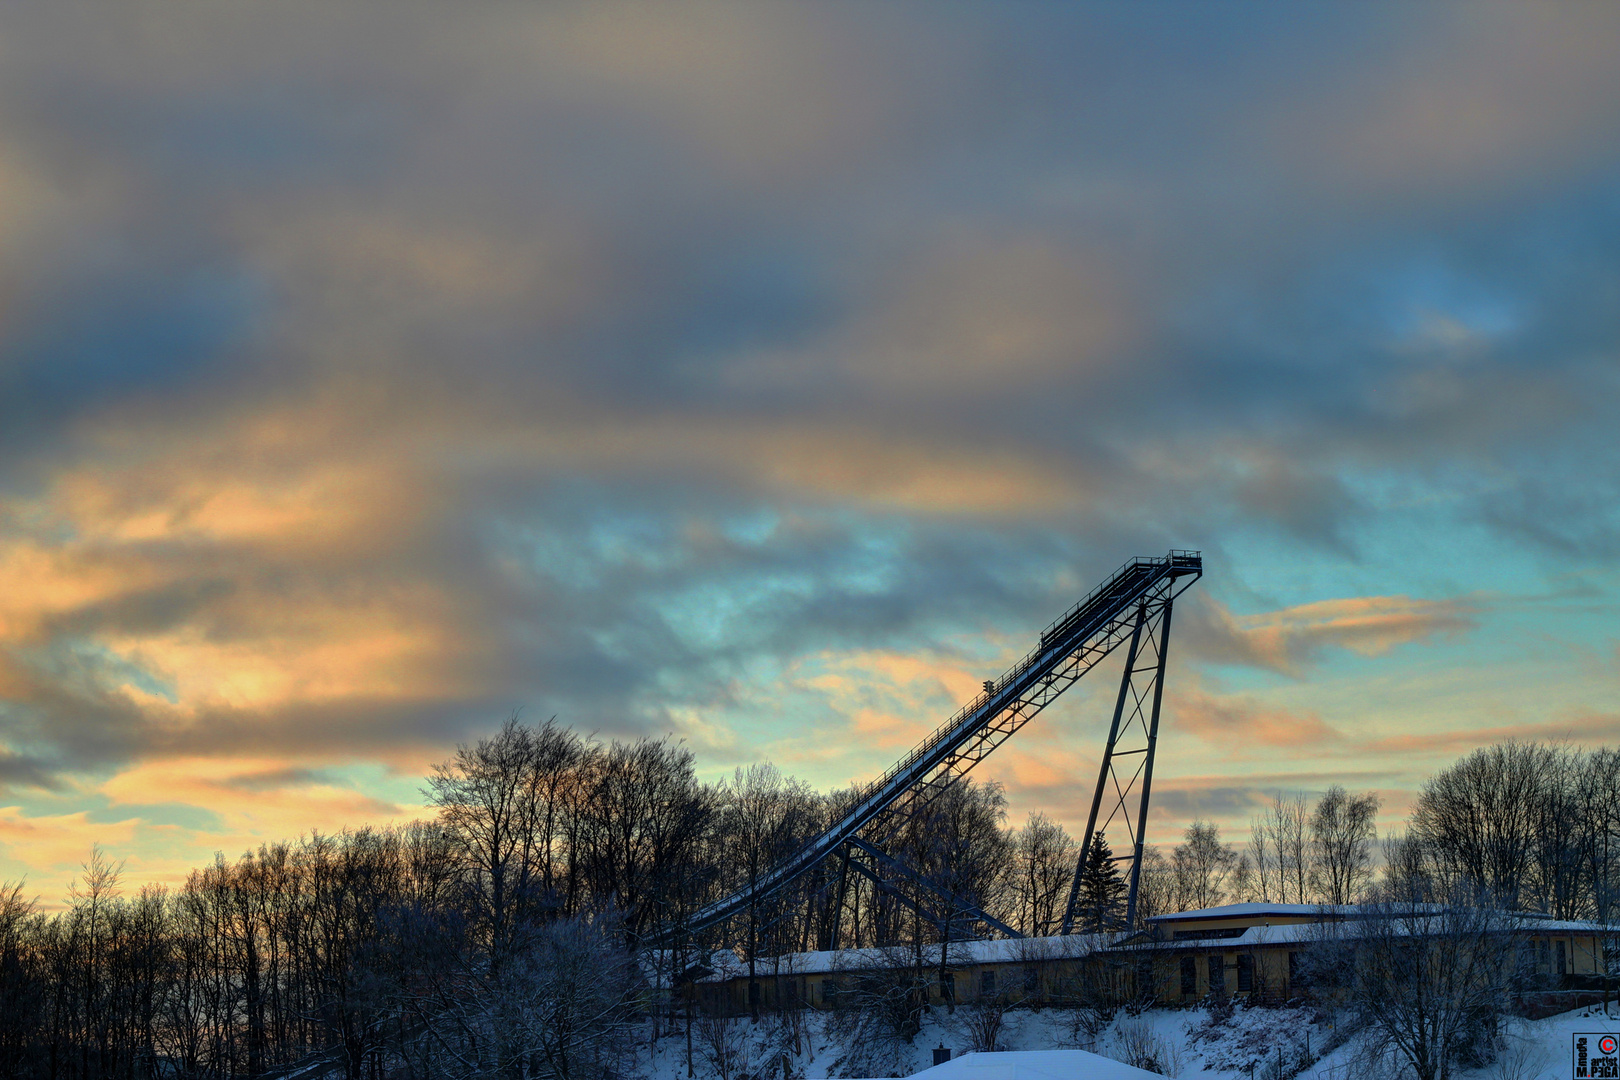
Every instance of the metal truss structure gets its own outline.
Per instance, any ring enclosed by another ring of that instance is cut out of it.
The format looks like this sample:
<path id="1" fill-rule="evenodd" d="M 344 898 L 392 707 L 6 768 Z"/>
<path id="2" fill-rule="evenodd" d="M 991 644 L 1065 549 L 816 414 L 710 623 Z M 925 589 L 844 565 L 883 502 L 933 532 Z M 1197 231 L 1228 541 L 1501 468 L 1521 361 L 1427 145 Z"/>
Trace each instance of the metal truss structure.
<path id="1" fill-rule="evenodd" d="M 1082 852 L 1072 880 L 1061 931 L 1065 935 L 1073 932 L 1085 869 L 1098 824 L 1099 812 L 1105 804 L 1110 810 L 1100 829 L 1105 833 L 1118 820 L 1129 837 L 1129 851 L 1114 859 L 1130 862 L 1125 926 L 1134 925 L 1160 711 L 1173 599 L 1168 595 L 1157 604 L 1144 597 L 1138 604 L 1120 687 L 1081 846 Z M 1129 801 L 1140 784 L 1139 805 L 1133 818 Z"/>
<path id="2" fill-rule="evenodd" d="M 877 836 L 934 800 L 1122 644 L 1130 645 L 1082 849 L 1088 850 L 1101 807 L 1111 808 L 1102 825 L 1104 832 L 1118 820 L 1128 831 L 1131 851 L 1119 858 L 1130 861 L 1128 908 L 1134 914 L 1173 600 L 1203 573 L 1200 552 L 1174 549 L 1164 556 L 1132 559 L 1044 631 L 1036 648 L 997 680 L 987 681 L 984 691 L 859 794 L 837 822 L 748 887 L 700 909 L 666 937 L 696 933 L 743 913 L 836 859 L 836 893 L 820 936 L 835 941 L 850 872 L 857 872 L 943 930 L 973 924 L 1009 937 L 1022 936 L 964 899 L 950 894 L 882 849 Z M 1072 890 L 1063 925 L 1065 934 L 1073 929 L 1077 898 Z M 907 895 L 894 887 L 895 877 L 913 884 L 918 895 Z M 1134 817 L 1126 803 L 1140 784 L 1140 801 Z"/>

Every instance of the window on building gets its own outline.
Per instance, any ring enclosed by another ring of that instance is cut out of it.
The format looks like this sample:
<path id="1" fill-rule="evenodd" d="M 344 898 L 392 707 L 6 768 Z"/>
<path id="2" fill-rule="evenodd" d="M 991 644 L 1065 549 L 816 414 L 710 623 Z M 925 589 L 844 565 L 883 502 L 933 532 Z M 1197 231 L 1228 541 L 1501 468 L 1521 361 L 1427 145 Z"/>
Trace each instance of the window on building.
<path id="1" fill-rule="evenodd" d="M 1035 994 L 1039 988 L 1039 970 L 1034 964 L 1027 964 L 1023 966 L 1022 976 L 1023 990 L 1028 994 Z"/>
<path id="2" fill-rule="evenodd" d="M 1153 962 L 1149 957 L 1138 960 L 1136 978 L 1137 994 L 1142 995 L 1150 995 L 1156 992 L 1156 982 L 1154 975 Z"/>
<path id="3" fill-rule="evenodd" d="M 1183 956 L 1180 961 L 1180 993 L 1183 998 L 1195 997 L 1197 992 L 1197 968 L 1195 956 Z"/>
<path id="4" fill-rule="evenodd" d="M 1240 954 L 1237 958 L 1237 991 L 1241 993 L 1252 993 L 1254 988 L 1254 956 L 1247 954 Z"/>
<path id="5" fill-rule="evenodd" d="M 1538 942 L 1539 950 L 1538 971 L 1550 973 L 1551 969 L 1550 942 L 1546 939 L 1543 939 Z"/>
<path id="6" fill-rule="evenodd" d="M 946 1003 L 955 1003 L 955 973 L 945 973 L 940 977 L 939 984 L 940 997 Z"/>
<path id="7" fill-rule="evenodd" d="M 840 987 L 838 981 L 833 978 L 825 978 L 820 985 L 823 1006 L 836 1007 Z"/>
<path id="8" fill-rule="evenodd" d="M 996 992 L 996 973 L 994 969 L 986 968 L 980 972 L 979 992 L 980 996 L 993 996 Z"/>
<path id="9" fill-rule="evenodd" d="M 1207 968 L 1209 992 L 1213 994 L 1220 994 L 1225 992 L 1224 959 L 1220 954 L 1208 956 Z"/>
<path id="10" fill-rule="evenodd" d="M 1288 979 L 1289 987 L 1293 988 L 1302 984 L 1300 968 L 1300 953 L 1291 950 L 1288 954 Z"/>
<path id="11" fill-rule="evenodd" d="M 1568 959 L 1566 948 L 1566 943 L 1563 939 L 1556 942 L 1556 965 L 1555 974 L 1562 976 L 1568 973 L 1567 965 Z"/>

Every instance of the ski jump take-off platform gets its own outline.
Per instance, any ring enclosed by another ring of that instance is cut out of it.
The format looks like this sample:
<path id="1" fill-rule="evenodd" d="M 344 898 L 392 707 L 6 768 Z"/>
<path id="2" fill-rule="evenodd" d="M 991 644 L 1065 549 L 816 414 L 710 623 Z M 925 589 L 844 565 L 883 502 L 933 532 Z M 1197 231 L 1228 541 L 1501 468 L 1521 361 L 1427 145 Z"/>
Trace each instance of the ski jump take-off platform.
<path id="1" fill-rule="evenodd" d="M 947 893 L 887 853 L 864 834 L 877 834 L 886 819 L 914 815 L 1121 645 L 1129 642 L 1124 668 L 1081 847 L 1081 867 L 1096 830 L 1121 825 L 1128 836 L 1128 850 L 1117 858 L 1130 863 L 1126 926 L 1134 923 L 1173 601 L 1202 574 L 1201 552 L 1173 549 L 1166 556 L 1136 558 L 1125 564 L 1043 632 L 1037 646 L 1027 655 L 874 782 L 863 789 L 840 820 L 746 888 L 697 910 L 676 932 L 694 934 L 743 913 L 836 857 L 839 861 L 836 897 L 822 947 L 833 947 L 850 869 L 865 875 L 887 891 L 892 890 L 879 867 L 908 880 L 943 904 L 945 921 L 909 899 L 930 922 L 967 921 L 1009 937 L 1023 936 L 962 898 Z M 1080 872 L 1076 869 L 1061 930 L 1065 935 L 1074 929 Z"/>

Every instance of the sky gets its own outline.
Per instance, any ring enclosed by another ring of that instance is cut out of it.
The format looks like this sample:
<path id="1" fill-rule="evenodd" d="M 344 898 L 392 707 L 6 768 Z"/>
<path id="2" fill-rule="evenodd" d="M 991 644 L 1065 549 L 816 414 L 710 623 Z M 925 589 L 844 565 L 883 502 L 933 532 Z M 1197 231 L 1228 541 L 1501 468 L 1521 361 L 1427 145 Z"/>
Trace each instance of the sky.
<path id="1" fill-rule="evenodd" d="M 423 772 L 515 713 L 611 738 L 684 739 L 708 781 L 763 759 L 823 789 L 871 779 L 1032 646 L 1045 625 L 1129 557 L 1198 548 L 1207 569 L 1176 608 L 1149 837 L 1169 844 L 1198 816 L 1238 841 L 1272 793 L 1378 791 L 1394 830 L 1426 777 L 1475 747 L 1513 737 L 1591 746 L 1620 742 L 1620 87 L 1620 6 L 1597 4 L 572 4 L 52 3 L 0 10 L 0 877 L 55 905 L 98 843 L 134 888 L 281 838 L 424 815 Z M 1082 827 L 1118 674 L 1098 669 L 979 768 L 1006 788 L 1011 826 L 1034 810 Z"/>

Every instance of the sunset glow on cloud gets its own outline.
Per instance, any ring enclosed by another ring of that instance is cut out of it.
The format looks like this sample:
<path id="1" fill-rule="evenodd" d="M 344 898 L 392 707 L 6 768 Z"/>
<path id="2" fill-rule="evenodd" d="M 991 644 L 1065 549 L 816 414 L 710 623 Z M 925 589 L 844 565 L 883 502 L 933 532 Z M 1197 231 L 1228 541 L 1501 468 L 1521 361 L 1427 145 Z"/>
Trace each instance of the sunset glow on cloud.
<path id="1" fill-rule="evenodd" d="M 424 815 L 423 772 L 516 711 L 610 739 L 668 733 L 687 740 L 706 779 L 765 758 L 823 790 L 873 778 L 1033 645 L 1042 628 L 1126 558 L 1202 549 L 1207 573 L 1176 607 L 1151 833 L 1167 840 L 1200 815 L 1239 835 L 1273 791 L 1379 790 L 1392 824 L 1427 774 L 1471 748 L 1503 739 L 1620 741 L 1620 64 L 1620 11 L 1603 6 L 1181 9 L 912 6 L 553 5 L 465 10 L 277 3 L 181 10 L 139 5 L 20 5 L 0 21 L 0 876 L 55 904 L 98 842 L 134 882 L 164 882 L 267 841 Z M 1081 828 L 1119 673 L 1102 666 L 981 767 L 1006 788 L 1014 824 L 1036 808 Z"/>

